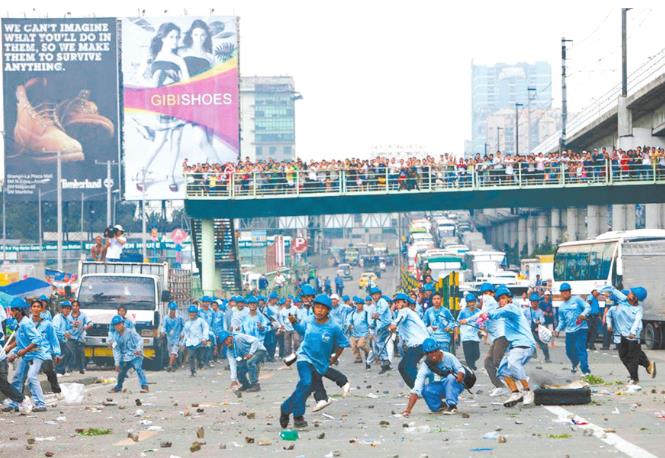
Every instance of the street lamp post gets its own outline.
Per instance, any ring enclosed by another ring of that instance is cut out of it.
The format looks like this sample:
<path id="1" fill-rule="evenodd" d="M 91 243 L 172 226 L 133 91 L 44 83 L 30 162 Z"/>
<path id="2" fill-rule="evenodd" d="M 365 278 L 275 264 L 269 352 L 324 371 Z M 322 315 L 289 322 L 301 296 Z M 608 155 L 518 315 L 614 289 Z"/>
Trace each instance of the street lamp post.
<path id="1" fill-rule="evenodd" d="M 496 152 L 500 151 L 500 132 L 502 129 L 501 127 L 497 126 L 496 131 L 497 129 L 497 137 L 496 148 Z"/>
<path id="2" fill-rule="evenodd" d="M 516 156 L 519 156 L 519 108 L 524 106 L 520 103 L 515 102 L 515 152 Z"/>
<path id="3" fill-rule="evenodd" d="M 57 232 L 56 236 L 57 244 L 57 269 L 61 272 L 63 269 L 63 237 L 62 230 L 63 232 L 62 197 L 62 190 L 61 181 L 62 177 L 61 160 L 61 151 L 57 151 L 56 183 L 57 197 Z"/>

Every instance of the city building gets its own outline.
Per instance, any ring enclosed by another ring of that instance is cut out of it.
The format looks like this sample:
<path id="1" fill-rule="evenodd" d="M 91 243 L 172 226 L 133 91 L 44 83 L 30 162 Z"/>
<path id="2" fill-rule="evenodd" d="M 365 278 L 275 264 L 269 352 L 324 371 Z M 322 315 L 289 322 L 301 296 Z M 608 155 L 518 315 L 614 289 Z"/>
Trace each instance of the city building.
<path id="1" fill-rule="evenodd" d="M 538 144 L 556 132 L 561 127 L 561 118 L 560 109 L 533 109 L 518 107 L 517 114 L 514 108 L 507 108 L 501 109 L 489 115 L 486 119 L 486 153 L 501 151 L 512 153 L 517 151 L 515 132 L 516 116 L 519 124 L 519 151 L 521 155 L 532 151 Z M 485 150 L 480 150 L 481 154 Z"/>
<path id="2" fill-rule="evenodd" d="M 241 77 L 240 87 L 241 121 L 241 158 L 262 161 L 267 161 L 272 159 L 278 161 L 295 159 L 296 155 L 295 146 L 295 101 L 303 97 L 296 92 L 293 78 L 289 76 L 253 76 L 251 77 Z"/>
<path id="3" fill-rule="evenodd" d="M 505 152 L 515 153 L 515 108 L 518 103 L 518 111 L 550 110 L 552 103 L 552 85 L 551 66 L 544 61 L 534 63 L 517 63 L 513 64 L 499 63 L 492 66 L 476 65 L 472 63 L 472 134 L 471 147 L 473 153 L 491 152 L 496 146 L 496 127 L 505 127 L 507 131 L 499 132 L 499 138 L 505 137 Z M 488 118 L 501 110 L 500 118 L 508 118 L 507 112 L 502 110 L 512 110 L 513 126 L 508 130 L 508 124 L 502 124 L 495 121 L 493 132 L 488 125 Z M 520 152 L 529 150 L 529 144 L 520 142 Z M 531 147 L 538 143 L 532 134 Z M 508 142 L 509 133 L 512 132 L 512 140 Z"/>

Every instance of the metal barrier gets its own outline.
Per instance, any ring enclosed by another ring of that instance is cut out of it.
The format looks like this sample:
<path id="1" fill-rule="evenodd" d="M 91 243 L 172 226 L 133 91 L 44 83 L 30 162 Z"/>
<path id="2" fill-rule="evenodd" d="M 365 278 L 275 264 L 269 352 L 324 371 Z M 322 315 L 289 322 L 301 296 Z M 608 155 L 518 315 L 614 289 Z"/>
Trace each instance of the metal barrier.
<path id="1" fill-rule="evenodd" d="M 604 162 L 551 160 L 542 162 L 522 162 L 506 163 L 499 165 L 482 163 L 465 169 L 454 166 L 432 166 L 420 167 L 417 173 L 413 170 L 401 171 L 382 166 L 372 170 L 326 170 L 251 172 L 226 173 L 222 172 L 186 173 L 187 198 L 245 199 L 316 195 L 336 195 L 411 192 L 434 192 L 441 191 L 580 186 L 598 186 L 665 182 L 665 166 L 652 159 L 651 164 L 643 164 L 640 157 L 631 162 L 608 160 Z"/>

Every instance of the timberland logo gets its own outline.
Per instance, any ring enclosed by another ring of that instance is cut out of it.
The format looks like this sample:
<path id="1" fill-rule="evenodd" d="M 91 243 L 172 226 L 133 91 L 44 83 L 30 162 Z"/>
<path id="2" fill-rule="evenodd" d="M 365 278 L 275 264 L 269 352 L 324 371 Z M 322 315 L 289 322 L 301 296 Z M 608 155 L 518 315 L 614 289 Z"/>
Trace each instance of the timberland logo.
<path id="1" fill-rule="evenodd" d="M 61 184 L 62 189 L 101 189 L 103 185 L 102 184 L 102 178 L 94 180 L 84 179 L 86 180 L 80 180 L 76 179 L 72 180 L 62 179 Z"/>

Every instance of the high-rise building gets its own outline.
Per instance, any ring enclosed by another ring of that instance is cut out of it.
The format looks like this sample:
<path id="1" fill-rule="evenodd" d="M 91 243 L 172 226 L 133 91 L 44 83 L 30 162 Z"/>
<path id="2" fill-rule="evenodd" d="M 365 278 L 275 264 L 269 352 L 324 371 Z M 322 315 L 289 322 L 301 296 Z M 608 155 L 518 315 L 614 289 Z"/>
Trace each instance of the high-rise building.
<path id="1" fill-rule="evenodd" d="M 488 123 L 488 118 L 497 112 L 509 109 L 515 110 L 515 103 L 522 104 L 519 110 L 551 109 L 552 100 L 552 78 L 550 65 L 544 61 L 534 63 L 517 63 L 513 64 L 499 63 L 492 66 L 472 65 L 472 138 L 471 145 L 473 153 L 491 152 L 496 146 L 496 132 L 489 132 Z M 520 141 L 520 152 L 526 152 L 530 147 Z M 514 153 L 514 150 L 505 150 L 509 153 Z M 537 144 L 533 139 L 532 146 Z M 510 144 L 514 147 L 514 139 Z M 506 132 L 500 135 L 509 134 Z M 493 138 L 494 142 L 489 141 Z"/>
<path id="2" fill-rule="evenodd" d="M 252 160 L 265 161 L 272 159 L 278 161 L 295 159 L 295 101 L 301 98 L 300 94 L 296 92 L 293 78 L 289 76 L 253 76 L 251 77 L 241 77 L 240 87 L 241 115 L 241 156 L 243 160 L 248 157 Z"/>

